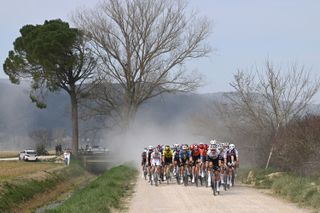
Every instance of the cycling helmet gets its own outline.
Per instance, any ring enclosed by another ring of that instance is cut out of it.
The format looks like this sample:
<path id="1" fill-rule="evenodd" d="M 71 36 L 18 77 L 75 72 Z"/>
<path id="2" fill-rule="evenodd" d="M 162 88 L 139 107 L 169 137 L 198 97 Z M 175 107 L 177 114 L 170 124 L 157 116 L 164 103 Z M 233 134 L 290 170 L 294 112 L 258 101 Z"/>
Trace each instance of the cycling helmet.
<path id="1" fill-rule="evenodd" d="M 198 145 L 196 143 L 194 146 L 195 151 L 196 150 L 198 149 Z"/>
<path id="2" fill-rule="evenodd" d="M 221 144 L 217 144 L 217 148 L 219 151 L 222 147 L 222 145 Z"/>
<path id="3" fill-rule="evenodd" d="M 230 151 L 231 150 L 235 149 L 235 145 L 234 144 L 230 144 L 229 147 Z"/>
<path id="4" fill-rule="evenodd" d="M 217 149 L 217 145 L 213 144 L 211 144 L 209 148 L 210 150 L 214 150 L 212 149 L 216 150 Z"/>
<path id="5" fill-rule="evenodd" d="M 210 144 L 212 145 L 217 143 L 216 140 L 210 140 Z"/>
<path id="6" fill-rule="evenodd" d="M 149 151 L 151 151 L 155 148 L 151 145 L 149 145 L 148 148 Z"/>
<path id="7" fill-rule="evenodd" d="M 170 146 L 169 145 L 165 145 L 165 151 L 170 151 Z"/>
<path id="8" fill-rule="evenodd" d="M 203 143 L 199 143 L 198 148 L 203 149 L 204 149 L 204 144 Z"/>
<path id="9" fill-rule="evenodd" d="M 194 145 L 192 143 L 190 146 L 190 150 L 194 150 Z"/>
<path id="10" fill-rule="evenodd" d="M 185 145 L 183 145 L 182 148 L 182 150 L 187 150 L 187 146 Z"/>

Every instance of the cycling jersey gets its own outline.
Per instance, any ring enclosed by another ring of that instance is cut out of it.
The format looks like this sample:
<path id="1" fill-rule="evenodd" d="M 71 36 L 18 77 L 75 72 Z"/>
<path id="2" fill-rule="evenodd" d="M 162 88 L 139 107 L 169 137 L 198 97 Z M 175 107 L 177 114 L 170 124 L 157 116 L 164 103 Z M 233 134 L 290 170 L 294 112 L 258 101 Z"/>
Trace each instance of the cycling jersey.
<path id="1" fill-rule="evenodd" d="M 217 152 L 215 153 L 210 152 L 212 151 L 208 151 L 207 156 L 207 161 L 208 161 L 212 162 L 214 167 L 218 167 L 219 165 L 219 161 L 221 161 L 223 157 Z"/>
<path id="2" fill-rule="evenodd" d="M 179 151 L 177 149 L 174 153 L 174 160 L 177 161 L 179 160 Z"/>
<path id="3" fill-rule="evenodd" d="M 169 151 L 163 150 L 162 156 L 163 154 L 164 158 L 172 158 L 174 153 L 173 152 L 172 150 Z"/>
<path id="4" fill-rule="evenodd" d="M 220 154 L 222 158 L 222 160 L 220 161 L 224 162 L 224 161 L 227 157 L 226 153 L 223 149 L 221 152 L 220 150 Z"/>
<path id="5" fill-rule="evenodd" d="M 147 156 L 148 166 L 151 166 L 151 154 L 154 152 L 149 150 Z"/>
<path id="6" fill-rule="evenodd" d="M 151 164 L 154 166 L 160 166 L 161 164 L 161 152 L 153 152 L 151 155 L 151 160 L 152 158 Z"/>
<path id="7" fill-rule="evenodd" d="M 185 161 L 186 159 L 187 161 L 190 157 L 190 152 L 191 151 L 187 150 L 185 152 L 182 150 L 180 150 L 179 154 L 179 158 Z"/>
<path id="8" fill-rule="evenodd" d="M 146 151 L 142 151 L 144 152 L 141 154 L 142 159 L 145 160 L 146 160 L 147 156 L 147 152 Z"/>
<path id="9" fill-rule="evenodd" d="M 193 166 L 195 166 L 195 165 L 200 158 L 201 157 L 199 148 L 198 150 L 192 150 L 191 155 L 192 158 L 194 162 L 193 161 Z"/>
<path id="10" fill-rule="evenodd" d="M 145 151 L 141 154 L 142 160 L 141 165 L 142 165 L 146 164 L 147 160 L 147 152 Z"/>
<path id="11" fill-rule="evenodd" d="M 227 161 L 228 163 L 232 163 L 232 159 L 231 159 L 233 155 L 234 159 L 234 161 L 237 161 L 238 153 L 239 152 L 235 149 L 232 150 L 228 150 L 226 154 L 227 156 Z"/>
<path id="12" fill-rule="evenodd" d="M 199 148 L 198 150 L 194 150 L 191 152 L 191 156 L 194 157 L 200 157 L 200 153 L 201 155 Z"/>

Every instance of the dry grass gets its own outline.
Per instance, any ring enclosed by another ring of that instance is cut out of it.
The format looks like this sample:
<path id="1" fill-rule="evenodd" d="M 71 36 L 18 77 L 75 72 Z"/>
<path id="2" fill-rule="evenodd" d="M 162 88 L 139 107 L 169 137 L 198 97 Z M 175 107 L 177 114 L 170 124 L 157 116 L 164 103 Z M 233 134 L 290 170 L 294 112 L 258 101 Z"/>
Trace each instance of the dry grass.
<path id="1" fill-rule="evenodd" d="M 50 163 L 38 162 L 34 162 L 14 161 L 9 161 L 11 162 L 5 161 L 0 161 L 0 181 L 6 180 L 20 176 L 23 176 L 32 174 L 37 172 L 51 169 L 62 165 L 59 164 Z"/>
<path id="2" fill-rule="evenodd" d="M 0 158 L 5 158 L 14 157 L 18 157 L 20 151 L 15 151 L 12 150 L 8 151 L 0 151 Z"/>
<path id="3" fill-rule="evenodd" d="M 0 151 L 0 158 L 7 158 L 14 157 L 18 157 L 19 153 L 21 153 L 19 152 L 24 150 L 8 150 L 6 151 Z M 55 150 L 48 150 L 50 156 L 51 155 L 55 155 Z"/>

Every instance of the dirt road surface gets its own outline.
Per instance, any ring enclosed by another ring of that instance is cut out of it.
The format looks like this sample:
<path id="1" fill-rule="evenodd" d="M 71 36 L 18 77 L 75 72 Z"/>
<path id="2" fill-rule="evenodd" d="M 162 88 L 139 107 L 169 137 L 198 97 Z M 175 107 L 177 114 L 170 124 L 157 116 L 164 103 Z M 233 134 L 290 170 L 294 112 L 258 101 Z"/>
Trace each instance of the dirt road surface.
<path id="1" fill-rule="evenodd" d="M 203 212 L 211 212 L 216 211 L 229 213 L 233 212 L 240 213 L 246 213 L 250 212 L 255 213 L 261 212 L 269 213 L 273 212 L 282 213 L 288 213 L 311 212 L 307 210 L 299 208 L 294 204 L 278 199 L 254 189 L 243 186 L 236 186 L 227 191 L 223 191 L 217 196 L 213 196 L 212 193 L 211 188 L 188 186 L 177 185 L 176 182 L 169 184 L 163 183 L 157 187 L 156 186 L 152 186 L 139 176 L 137 183 L 129 208 L 129 213 L 170 212 L 181 212 L 185 213 L 190 212 L 194 213 Z"/>

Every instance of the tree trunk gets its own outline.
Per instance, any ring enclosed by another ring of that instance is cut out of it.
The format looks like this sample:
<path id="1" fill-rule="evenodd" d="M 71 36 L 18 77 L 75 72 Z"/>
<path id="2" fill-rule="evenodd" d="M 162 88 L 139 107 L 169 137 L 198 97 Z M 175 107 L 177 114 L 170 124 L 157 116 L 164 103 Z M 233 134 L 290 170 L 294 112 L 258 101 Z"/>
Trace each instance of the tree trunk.
<path id="1" fill-rule="evenodd" d="M 121 126 L 122 129 L 125 133 L 130 127 L 130 126 L 133 122 L 135 118 L 137 111 L 137 106 L 133 105 L 127 105 L 129 106 L 125 106 L 123 113 L 122 111 Z"/>
<path id="2" fill-rule="evenodd" d="M 266 165 L 265 169 L 268 169 L 271 158 L 273 153 L 274 147 L 273 143 L 272 145 L 269 153 L 269 155 Z"/>
<path id="3" fill-rule="evenodd" d="M 72 122 L 72 153 L 76 158 L 78 154 L 78 146 L 79 148 L 78 141 L 78 137 L 79 133 L 78 126 L 78 106 L 77 99 L 76 95 L 75 90 L 76 89 L 72 88 L 70 94 L 71 102 L 71 106 L 72 118 L 71 116 Z"/>
<path id="4" fill-rule="evenodd" d="M 279 129 L 280 124 L 278 122 L 277 127 L 274 132 L 271 144 L 271 148 L 269 154 L 268 160 L 267 161 L 265 169 L 268 169 L 270 163 L 271 157 L 272 157 L 276 142 Z"/>

